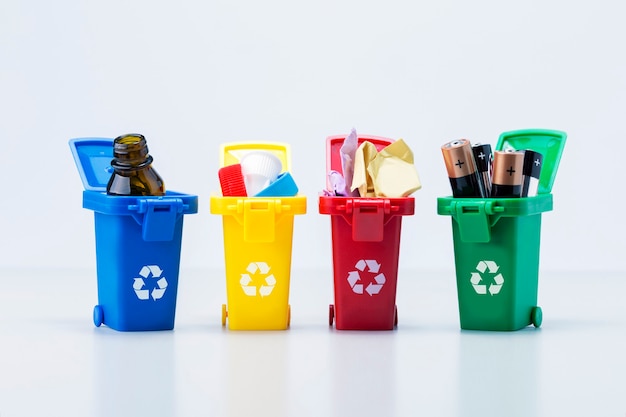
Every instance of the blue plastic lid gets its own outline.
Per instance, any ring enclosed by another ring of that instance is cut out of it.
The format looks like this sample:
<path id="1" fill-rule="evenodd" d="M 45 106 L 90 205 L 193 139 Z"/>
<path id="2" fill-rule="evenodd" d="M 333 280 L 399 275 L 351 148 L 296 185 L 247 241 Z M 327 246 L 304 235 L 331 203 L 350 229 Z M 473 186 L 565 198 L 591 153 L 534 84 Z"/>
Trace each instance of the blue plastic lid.
<path id="1" fill-rule="evenodd" d="M 284 172 L 279 175 L 277 179 L 267 187 L 262 190 L 258 193 L 253 196 L 255 197 L 291 197 L 296 196 L 298 192 L 298 188 L 290 173 L 288 172 Z"/>
<path id="2" fill-rule="evenodd" d="M 113 139 L 107 138 L 78 138 L 69 140 L 69 144 L 83 184 L 86 190 L 104 192 L 113 171 L 111 164 L 113 157 Z"/>

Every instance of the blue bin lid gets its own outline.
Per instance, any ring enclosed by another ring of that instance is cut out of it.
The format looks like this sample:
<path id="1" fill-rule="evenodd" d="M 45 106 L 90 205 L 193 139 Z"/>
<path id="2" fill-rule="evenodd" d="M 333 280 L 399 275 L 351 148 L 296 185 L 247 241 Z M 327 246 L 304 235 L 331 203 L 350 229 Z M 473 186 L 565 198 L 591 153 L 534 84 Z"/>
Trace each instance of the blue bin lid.
<path id="1" fill-rule="evenodd" d="M 95 191 L 104 192 L 113 171 L 111 164 L 113 157 L 113 144 L 114 140 L 110 138 L 76 138 L 69 141 L 70 147 L 82 181 L 85 189 L 89 191 Z"/>

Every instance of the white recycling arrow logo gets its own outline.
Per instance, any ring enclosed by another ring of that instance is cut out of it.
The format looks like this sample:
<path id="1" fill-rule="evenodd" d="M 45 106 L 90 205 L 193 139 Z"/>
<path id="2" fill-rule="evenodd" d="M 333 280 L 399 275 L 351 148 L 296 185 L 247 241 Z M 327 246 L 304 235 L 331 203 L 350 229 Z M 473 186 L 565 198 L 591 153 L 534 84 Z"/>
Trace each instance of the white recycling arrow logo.
<path id="1" fill-rule="evenodd" d="M 276 284 L 276 280 L 272 273 L 270 275 L 270 267 L 264 262 L 251 262 L 246 269 L 247 273 L 241 273 L 240 284 L 245 294 L 248 296 L 254 297 L 258 294 L 262 297 L 269 296 L 272 292 Z M 260 287 L 258 287 L 253 282 L 253 276 L 265 276 L 264 280 Z"/>
<path id="2" fill-rule="evenodd" d="M 166 278 L 161 276 L 164 271 L 157 265 L 144 265 L 139 273 L 139 277 L 134 278 L 133 288 L 139 300 L 148 300 L 151 296 L 154 301 L 161 299 L 165 292 L 168 285 Z M 151 290 L 143 288 L 147 285 L 145 280 L 149 278 L 156 279 L 156 286 Z"/>
<path id="3" fill-rule="evenodd" d="M 484 295 L 488 292 L 493 296 L 499 294 L 504 283 L 504 278 L 500 272 L 499 274 L 499 266 L 494 261 L 486 260 L 480 260 L 476 267 L 476 271 L 471 273 L 470 281 L 476 293 Z M 483 276 L 488 271 L 493 277 L 493 282 L 488 285 L 485 282 Z"/>
<path id="4" fill-rule="evenodd" d="M 349 272 L 347 278 L 348 282 L 354 293 L 361 294 L 366 292 L 371 296 L 379 293 L 386 281 L 386 279 L 383 273 L 379 273 L 381 264 L 380 264 L 375 260 L 368 260 L 360 259 L 355 265 L 356 270 Z M 367 270 L 370 274 L 375 274 L 373 282 L 369 282 L 366 287 L 361 281 L 361 273 Z"/>

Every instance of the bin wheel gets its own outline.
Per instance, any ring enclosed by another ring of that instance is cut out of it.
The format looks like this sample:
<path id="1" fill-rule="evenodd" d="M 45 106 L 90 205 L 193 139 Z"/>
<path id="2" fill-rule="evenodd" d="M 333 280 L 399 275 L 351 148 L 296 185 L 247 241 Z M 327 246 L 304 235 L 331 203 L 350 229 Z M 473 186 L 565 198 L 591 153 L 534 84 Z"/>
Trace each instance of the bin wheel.
<path id="1" fill-rule="evenodd" d="M 397 306 L 395 306 L 394 311 L 394 327 L 397 327 L 398 323 L 398 311 Z"/>
<path id="2" fill-rule="evenodd" d="M 102 308 L 99 304 L 94 307 L 93 314 L 93 320 L 94 324 L 96 327 L 100 327 L 104 322 L 104 313 Z"/>
<path id="3" fill-rule="evenodd" d="M 541 307 L 537 306 L 532 309 L 531 316 L 531 320 L 534 327 L 538 328 L 541 326 L 542 322 L 543 314 L 542 316 L 542 311 Z"/>
<path id="4" fill-rule="evenodd" d="M 288 305 L 287 323 L 287 327 L 290 327 L 291 313 L 291 307 L 292 306 Z"/>
<path id="5" fill-rule="evenodd" d="M 226 324 L 226 320 L 228 316 L 228 314 L 226 304 L 223 304 L 222 307 L 222 326 L 225 326 Z"/>
<path id="6" fill-rule="evenodd" d="M 329 307 L 329 326 L 332 326 L 334 321 L 335 312 L 334 309 L 334 305 L 330 304 Z"/>

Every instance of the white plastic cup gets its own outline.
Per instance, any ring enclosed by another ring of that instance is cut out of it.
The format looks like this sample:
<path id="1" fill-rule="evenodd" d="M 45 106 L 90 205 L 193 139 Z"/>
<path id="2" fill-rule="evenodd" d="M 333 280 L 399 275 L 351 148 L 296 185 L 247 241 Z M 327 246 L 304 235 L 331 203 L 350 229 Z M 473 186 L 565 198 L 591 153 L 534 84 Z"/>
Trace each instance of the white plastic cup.
<path id="1" fill-rule="evenodd" d="M 263 151 L 254 151 L 245 154 L 240 160 L 241 169 L 247 193 L 250 196 L 256 195 L 275 181 L 282 170 L 282 164 L 279 158 L 272 153 Z"/>

